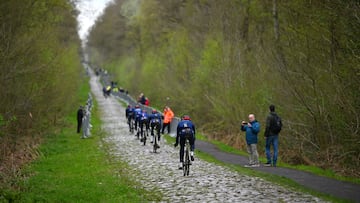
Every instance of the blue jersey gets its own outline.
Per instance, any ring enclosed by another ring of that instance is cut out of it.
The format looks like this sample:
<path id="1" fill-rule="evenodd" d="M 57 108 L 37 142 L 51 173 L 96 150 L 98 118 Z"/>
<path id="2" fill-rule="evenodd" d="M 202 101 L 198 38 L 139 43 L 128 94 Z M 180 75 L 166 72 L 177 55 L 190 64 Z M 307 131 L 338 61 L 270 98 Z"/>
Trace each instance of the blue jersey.
<path id="1" fill-rule="evenodd" d="M 186 136 L 184 135 L 191 133 L 194 137 L 195 133 L 195 125 L 189 120 L 183 120 L 179 122 L 177 128 L 177 135 L 180 136 Z"/>
<path id="2" fill-rule="evenodd" d="M 142 112 L 141 108 L 136 108 L 134 109 L 135 117 L 136 119 L 140 119 L 141 117 Z"/>
<path id="3" fill-rule="evenodd" d="M 127 107 L 126 110 L 126 117 L 129 118 L 129 117 L 133 118 L 134 114 L 134 109 L 131 107 Z"/>
<path id="4" fill-rule="evenodd" d="M 157 113 L 154 113 L 149 116 L 150 122 L 151 123 L 161 123 L 161 114 Z"/>
<path id="5" fill-rule="evenodd" d="M 141 115 L 140 120 L 142 121 L 147 120 L 149 116 L 148 115 L 146 112 L 142 112 Z"/>

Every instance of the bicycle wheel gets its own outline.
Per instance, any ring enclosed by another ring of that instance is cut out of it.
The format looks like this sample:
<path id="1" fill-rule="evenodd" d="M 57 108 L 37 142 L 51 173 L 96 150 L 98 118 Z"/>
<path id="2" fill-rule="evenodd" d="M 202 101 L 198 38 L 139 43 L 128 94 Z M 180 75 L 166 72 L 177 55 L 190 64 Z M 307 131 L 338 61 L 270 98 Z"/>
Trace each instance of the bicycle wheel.
<path id="1" fill-rule="evenodd" d="M 186 145 L 185 154 L 185 159 L 183 163 L 183 168 L 184 176 L 188 176 L 189 174 L 190 166 L 189 162 L 190 163 L 189 157 L 189 153 L 188 146 L 187 147 Z M 186 144 L 188 145 L 188 143 Z"/>
<path id="2" fill-rule="evenodd" d="M 143 145 L 146 145 L 146 138 L 147 140 L 145 133 L 143 135 Z"/>
<path id="3" fill-rule="evenodd" d="M 133 135 L 134 131 L 134 126 L 133 119 L 130 119 L 130 131 Z"/>
<path id="4" fill-rule="evenodd" d="M 153 135 L 154 137 L 153 152 L 156 153 L 157 147 L 157 140 L 156 135 Z"/>

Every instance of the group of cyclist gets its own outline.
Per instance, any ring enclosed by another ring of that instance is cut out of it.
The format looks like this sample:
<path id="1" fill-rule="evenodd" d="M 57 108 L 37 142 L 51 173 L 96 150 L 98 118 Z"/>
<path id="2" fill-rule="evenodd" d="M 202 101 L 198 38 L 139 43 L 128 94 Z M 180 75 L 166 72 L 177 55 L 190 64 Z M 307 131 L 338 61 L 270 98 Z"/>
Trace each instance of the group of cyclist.
<path id="1" fill-rule="evenodd" d="M 129 131 L 132 132 L 132 121 L 135 125 L 136 134 L 140 133 L 141 135 L 145 136 L 144 129 L 151 132 L 151 142 L 152 144 L 156 138 L 158 141 L 155 147 L 160 148 L 159 143 L 162 134 L 164 134 L 164 129 L 166 126 L 170 134 L 170 122 L 175 115 L 167 105 L 164 109 L 164 114 L 162 114 L 155 109 L 152 110 L 151 114 L 148 114 L 145 109 L 142 109 L 139 104 L 138 104 L 133 107 L 130 105 L 128 105 L 125 111 L 126 116 L 129 127 Z M 191 161 L 194 161 L 195 137 L 195 126 L 191 120 L 190 116 L 185 115 L 177 125 L 176 136 L 176 141 L 173 147 L 177 147 L 180 143 L 180 152 L 179 150 L 180 162 L 179 169 L 182 169 L 183 165 L 184 157 L 184 151 L 186 140 L 189 140 L 190 148 L 190 153 Z"/>

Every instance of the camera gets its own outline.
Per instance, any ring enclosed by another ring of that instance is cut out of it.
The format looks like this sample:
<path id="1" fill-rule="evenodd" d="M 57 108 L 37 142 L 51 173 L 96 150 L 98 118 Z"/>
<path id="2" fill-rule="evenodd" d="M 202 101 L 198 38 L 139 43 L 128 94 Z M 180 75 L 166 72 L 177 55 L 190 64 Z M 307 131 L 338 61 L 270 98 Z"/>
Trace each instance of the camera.
<path id="1" fill-rule="evenodd" d="M 241 124 L 246 125 L 249 123 L 245 122 Z"/>

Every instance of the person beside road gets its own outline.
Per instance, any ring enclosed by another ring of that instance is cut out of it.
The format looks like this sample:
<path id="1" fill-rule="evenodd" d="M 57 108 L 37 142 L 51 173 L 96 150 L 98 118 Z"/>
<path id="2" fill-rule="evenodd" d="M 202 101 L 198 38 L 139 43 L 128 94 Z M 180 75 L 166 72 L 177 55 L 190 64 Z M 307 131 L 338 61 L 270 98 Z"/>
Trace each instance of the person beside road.
<path id="1" fill-rule="evenodd" d="M 166 127 L 167 129 L 168 134 L 170 134 L 170 125 L 172 120 L 174 116 L 174 114 L 172 110 L 171 111 L 170 107 L 166 106 L 164 109 L 163 115 L 164 117 L 162 130 L 162 134 L 164 134 L 164 131 Z"/>
<path id="2" fill-rule="evenodd" d="M 255 115 L 253 114 L 249 114 L 248 119 L 249 117 L 249 122 L 242 121 L 241 128 L 242 131 L 245 131 L 246 136 L 247 150 L 249 154 L 249 164 L 244 166 L 247 167 L 258 167 L 260 166 L 259 161 L 259 156 L 257 150 L 258 137 L 257 136 L 260 130 L 260 126 L 259 122 L 255 119 Z"/>
<path id="3" fill-rule="evenodd" d="M 81 105 L 77 111 L 77 133 L 80 133 L 82 125 L 82 120 L 84 115 L 84 111 L 82 106 Z"/>
<path id="4" fill-rule="evenodd" d="M 265 166 L 271 166 L 276 167 L 278 154 L 278 139 L 282 124 L 281 122 L 281 118 L 279 117 L 275 111 L 275 106 L 270 104 L 269 108 L 270 112 L 266 120 L 266 127 L 264 135 L 266 141 L 265 150 L 267 161 L 264 165 Z M 271 145 L 273 149 L 273 155 L 271 158 Z"/>
<path id="5" fill-rule="evenodd" d="M 190 151 L 191 161 L 194 161 L 195 138 L 195 126 L 188 115 L 183 115 L 182 120 L 178 123 L 177 127 L 176 136 L 176 141 L 173 147 L 177 147 L 180 142 L 180 149 L 179 154 L 180 162 L 179 169 L 182 169 L 184 158 L 184 150 L 186 139 L 188 139 L 190 144 Z"/>
<path id="6" fill-rule="evenodd" d="M 143 104 L 141 105 L 145 105 L 146 99 L 145 95 L 142 93 L 141 92 L 138 98 L 138 103 Z"/>

